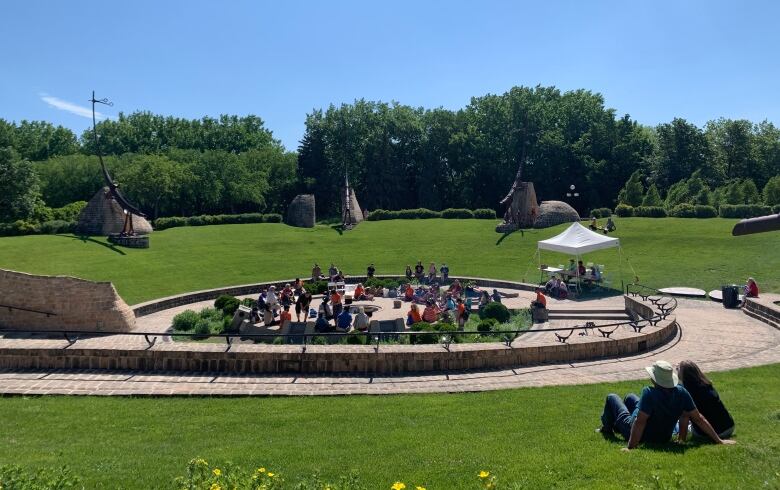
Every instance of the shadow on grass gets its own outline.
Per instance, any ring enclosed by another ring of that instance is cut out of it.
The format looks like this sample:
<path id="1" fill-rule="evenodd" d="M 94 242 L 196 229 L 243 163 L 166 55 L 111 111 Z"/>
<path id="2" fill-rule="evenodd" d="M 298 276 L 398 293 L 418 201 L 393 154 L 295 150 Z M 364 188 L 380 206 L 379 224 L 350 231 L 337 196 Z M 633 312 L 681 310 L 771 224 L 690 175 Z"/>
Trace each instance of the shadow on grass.
<path id="1" fill-rule="evenodd" d="M 495 245 L 497 246 L 501 244 L 507 237 L 517 232 L 520 232 L 522 238 L 524 235 L 524 231 L 521 229 L 517 229 L 519 230 L 514 230 L 509 232 L 505 232 L 497 241 Z"/>
<path id="2" fill-rule="evenodd" d="M 345 228 L 342 224 L 339 224 L 335 225 L 331 225 L 330 228 L 337 232 L 339 235 L 343 235 Z"/>
<path id="3" fill-rule="evenodd" d="M 67 235 L 57 234 L 53 236 L 55 236 L 77 240 L 79 240 L 85 243 L 93 243 L 107 248 L 112 251 L 124 256 L 126 253 L 112 244 L 102 242 L 93 238 L 89 236 L 81 235 Z"/>

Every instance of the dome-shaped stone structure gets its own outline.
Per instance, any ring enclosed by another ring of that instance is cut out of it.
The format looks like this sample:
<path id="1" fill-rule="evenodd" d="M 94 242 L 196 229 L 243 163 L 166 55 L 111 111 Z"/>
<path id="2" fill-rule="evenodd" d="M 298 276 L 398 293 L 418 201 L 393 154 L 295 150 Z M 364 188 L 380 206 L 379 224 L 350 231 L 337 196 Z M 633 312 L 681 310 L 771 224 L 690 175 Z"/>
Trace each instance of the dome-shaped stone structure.
<path id="1" fill-rule="evenodd" d="M 543 201 L 540 206 L 538 214 L 533 224 L 534 228 L 545 228 L 564 223 L 579 221 L 580 217 L 576 210 L 566 203 L 561 201 Z"/>
<path id="2" fill-rule="evenodd" d="M 315 199 L 314 195 L 310 194 L 302 194 L 295 197 L 290 204 L 287 211 L 286 222 L 288 225 L 296 227 L 304 227 L 309 228 L 314 227 L 316 222 Z"/>
<path id="3" fill-rule="evenodd" d="M 94 236 L 117 234 L 122 232 L 124 227 L 125 215 L 124 211 L 111 195 L 108 188 L 104 187 L 92 197 L 80 214 L 76 228 L 78 234 Z M 152 233 L 152 226 L 144 217 L 133 215 L 133 228 L 138 235 L 146 235 Z"/>

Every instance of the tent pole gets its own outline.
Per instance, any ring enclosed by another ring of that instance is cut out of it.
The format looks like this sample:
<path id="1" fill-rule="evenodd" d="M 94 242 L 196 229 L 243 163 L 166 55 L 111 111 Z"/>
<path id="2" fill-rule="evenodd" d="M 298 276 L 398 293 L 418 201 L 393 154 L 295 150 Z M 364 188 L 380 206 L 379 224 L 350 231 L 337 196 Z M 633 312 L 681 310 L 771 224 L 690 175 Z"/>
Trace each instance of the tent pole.
<path id="1" fill-rule="evenodd" d="M 625 289 L 622 273 L 622 246 L 619 246 L 619 273 L 621 281 L 621 291 L 622 293 L 626 290 Z"/>

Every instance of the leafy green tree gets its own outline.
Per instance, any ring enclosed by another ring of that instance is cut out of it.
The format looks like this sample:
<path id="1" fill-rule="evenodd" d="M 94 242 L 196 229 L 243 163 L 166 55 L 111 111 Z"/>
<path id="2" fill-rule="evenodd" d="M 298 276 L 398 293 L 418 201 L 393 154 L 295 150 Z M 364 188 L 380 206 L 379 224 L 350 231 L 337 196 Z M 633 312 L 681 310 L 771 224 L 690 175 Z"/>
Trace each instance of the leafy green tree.
<path id="1" fill-rule="evenodd" d="M 763 188 L 763 194 L 764 204 L 771 206 L 780 204 L 780 175 L 771 178 Z"/>
<path id="2" fill-rule="evenodd" d="M 744 204 L 762 204 L 762 198 L 757 187 L 752 179 L 745 179 L 742 183 L 742 191 L 744 198 Z"/>
<path id="3" fill-rule="evenodd" d="M 620 191 L 618 199 L 620 204 L 624 204 L 635 207 L 642 205 L 643 200 L 644 188 L 641 181 L 640 171 L 634 172 L 626 183 L 623 189 Z"/>
<path id="4" fill-rule="evenodd" d="M 58 156 L 42 161 L 33 163 L 36 172 L 40 179 L 42 197 L 47 204 L 52 207 L 61 207 L 73 202 L 82 201 L 87 201 L 100 189 L 105 185 L 99 162 L 97 157 L 80 154 Z M 106 164 L 111 168 L 116 168 L 116 158 L 106 157 Z"/>
<path id="5" fill-rule="evenodd" d="M 673 209 L 677 205 L 690 202 L 692 196 L 690 194 L 688 186 L 688 180 L 685 179 L 675 183 L 669 188 L 664 204 L 665 207 L 669 210 Z"/>
<path id="6" fill-rule="evenodd" d="M 21 158 L 12 148 L 0 148 L 0 222 L 10 222 L 18 220 L 26 220 L 32 218 L 38 208 L 42 207 L 43 203 L 40 198 L 38 179 L 30 162 Z"/>
<path id="7" fill-rule="evenodd" d="M 164 156 L 156 155 L 128 155 L 121 159 L 121 169 L 116 177 L 119 181 L 123 190 L 136 205 L 156 219 L 159 215 L 161 205 L 166 206 L 175 195 L 184 173 L 183 165 Z"/>
<path id="8" fill-rule="evenodd" d="M 663 202 L 655 184 L 651 184 L 646 193 L 642 201 L 641 206 L 663 206 Z"/>
<path id="9" fill-rule="evenodd" d="M 667 187 L 674 183 L 691 176 L 694 171 L 698 169 L 702 170 L 703 176 L 711 184 L 717 181 L 717 170 L 711 163 L 711 149 L 709 141 L 701 129 L 683 119 L 675 118 L 671 123 L 659 125 L 656 129 L 659 147 L 659 154 L 654 170 L 653 181 L 663 188 Z"/>
<path id="10" fill-rule="evenodd" d="M 744 196 L 743 188 L 739 181 L 733 181 L 725 187 L 723 194 L 723 203 L 736 205 L 740 204 L 744 204 L 745 199 Z"/>

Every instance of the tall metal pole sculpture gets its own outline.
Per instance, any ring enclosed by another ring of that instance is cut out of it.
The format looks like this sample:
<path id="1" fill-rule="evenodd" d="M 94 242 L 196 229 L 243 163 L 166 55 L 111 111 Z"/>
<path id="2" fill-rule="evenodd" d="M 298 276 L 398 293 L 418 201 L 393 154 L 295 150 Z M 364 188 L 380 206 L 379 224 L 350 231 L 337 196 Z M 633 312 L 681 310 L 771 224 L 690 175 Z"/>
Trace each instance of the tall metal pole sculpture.
<path id="1" fill-rule="evenodd" d="M 96 127 L 96 117 L 95 104 L 102 104 L 113 107 L 113 103 L 106 98 L 100 99 L 96 99 L 94 90 L 90 101 L 92 105 L 93 135 L 95 147 L 95 151 L 99 159 L 103 176 L 111 196 L 122 208 L 124 212 L 124 222 L 123 229 L 119 236 L 125 237 L 134 236 L 135 232 L 133 225 L 133 214 L 145 218 L 145 214 L 140 211 L 137 207 L 129 203 L 125 197 L 120 192 L 118 188 L 119 184 L 114 181 L 111 177 L 104 162 L 100 148 L 99 139 Z"/>
<path id="2" fill-rule="evenodd" d="M 780 230 L 780 214 L 775 214 L 755 218 L 745 219 L 742 220 L 735 225 L 732 231 L 732 236 L 739 236 Z"/>
<path id="3" fill-rule="evenodd" d="M 348 230 L 353 228 L 353 222 L 351 210 L 351 194 L 349 182 L 348 177 L 348 170 L 345 166 L 345 194 L 343 220 L 343 227 Z"/>

